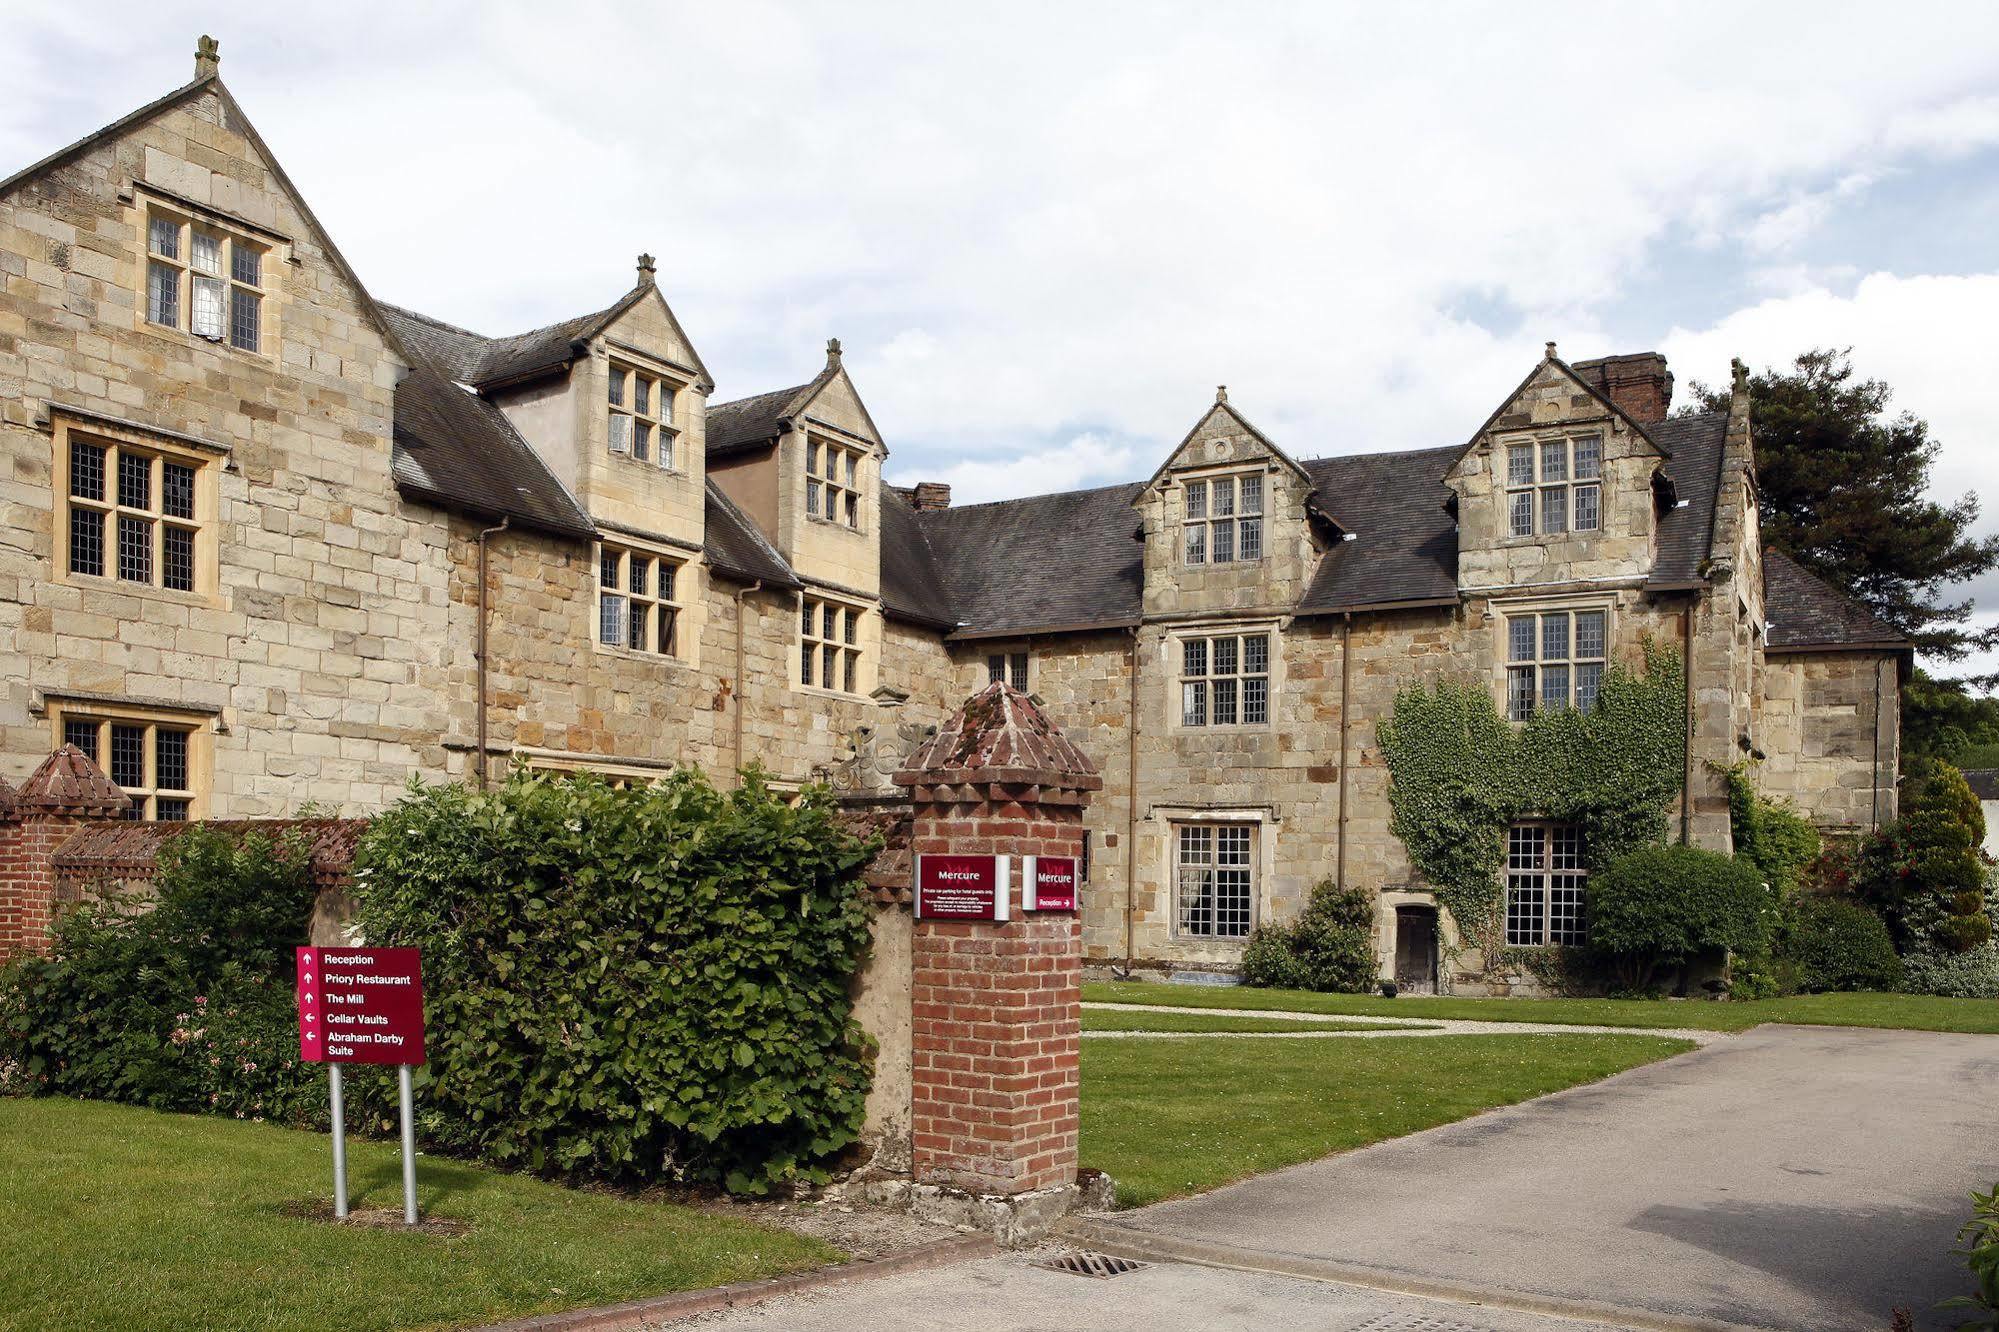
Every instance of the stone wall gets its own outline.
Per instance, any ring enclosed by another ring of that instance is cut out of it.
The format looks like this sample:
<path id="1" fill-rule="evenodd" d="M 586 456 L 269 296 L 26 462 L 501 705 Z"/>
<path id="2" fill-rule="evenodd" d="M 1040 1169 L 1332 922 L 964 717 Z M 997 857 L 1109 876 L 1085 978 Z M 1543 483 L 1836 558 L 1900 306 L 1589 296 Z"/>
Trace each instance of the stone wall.
<path id="1" fill-rule="evenodd" d="M 1762 793 L 1788 801 L 1824 829 L 1842 832 L 1867 831 L 1897 815 L 1895 776 L 1899 769 L 1899 666 L 1892 656 L 1867 653 L 1786 653 L 1768 655 L 1763 670 L 1754 737 L 1761 758 L 1752 777 Z"/>
<path id="2" fill-rule="evenodd" d="M 192 761 L 213 769 L 194 814 L 248 816 L 285 812 L 309 796 L 335 808 L 372 808 L 392 799 L 412 770 L 438 770 L 436 717 L 444 710 L 447 565 L 442 518 L 402 504 L 389 476 L 392 390 L 403 369 L 332 250 L 221 95 L 210 87 L 0 198 L 0 441 L 13 463 L 0 482 L 0 742 L 29 763 L 52 749 L 65 714 L 134 710 L 196 730 Z M 196 466 L 199 531 L 192 592 L 69 572 L 54 496 L 64 491 L 70 440 L 106 443 Z M 246 351 L 145 320 L 147 209 L 213 226 L 261 245 L 265 297 L 260 351 Z"/>

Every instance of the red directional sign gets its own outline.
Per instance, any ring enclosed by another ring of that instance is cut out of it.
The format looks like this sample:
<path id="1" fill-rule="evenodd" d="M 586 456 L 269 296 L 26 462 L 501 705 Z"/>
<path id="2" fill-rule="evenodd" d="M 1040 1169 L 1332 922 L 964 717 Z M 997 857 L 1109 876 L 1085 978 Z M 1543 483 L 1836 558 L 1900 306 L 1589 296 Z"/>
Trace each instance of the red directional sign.
<path id="1" fill-rule="evenodd" d="M 919 919 L 1005 921 L 1009 919 L 1010 881 L 1010 857 L 989 855 L 927 854 L 917 857 L 915 916 Z"/>
<path id="2" fill-rule="evenodd" d="M 1025 910 L 1044 912 L 1073 912 L 1078 910 L 1079 870 L 1077 858 L 1071 857 L 1040 856 L 1026 858 L 1023 871 L 1023 906 Z"/>
<path id="3" fill-rule="evenodd" d="M 425 1060 L 423 1004 L 419 949 L 410 948 L 303 948 L 297 948 L 300 1058 L 314 1062 L 421 1065 Z"/>

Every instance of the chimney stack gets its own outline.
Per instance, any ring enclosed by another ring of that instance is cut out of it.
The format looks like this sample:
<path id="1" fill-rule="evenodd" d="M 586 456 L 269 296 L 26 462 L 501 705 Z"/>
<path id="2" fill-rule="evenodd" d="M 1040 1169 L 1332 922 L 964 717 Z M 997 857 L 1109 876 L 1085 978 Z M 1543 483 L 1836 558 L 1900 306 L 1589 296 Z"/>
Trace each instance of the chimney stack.
<path id="1" fill-rule="evenodd" d="M 1571 367 L 1579 376 L 1602 392 L 1613 404 L 1639 424 L 1650 424 L 1665 420 L 1671 404 L 1674 379 L 1664 356 L 1656 352 L 1643 352 L 1575 362 Z"/>
<path id="2" fill-rule="evenodd" d="M 918 512 L 950 509 L 951 504 L 951 487 L 948 483 L 920 482 L 913 487 L 913 506 Z"/>

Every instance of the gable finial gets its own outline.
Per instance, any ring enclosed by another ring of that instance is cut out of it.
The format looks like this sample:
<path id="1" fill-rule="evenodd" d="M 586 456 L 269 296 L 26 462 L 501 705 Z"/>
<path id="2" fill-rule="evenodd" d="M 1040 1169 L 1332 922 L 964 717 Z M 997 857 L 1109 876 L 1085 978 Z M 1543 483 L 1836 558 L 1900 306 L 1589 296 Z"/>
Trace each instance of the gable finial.
<path id="1" fill-rule="evenodd" d="M 1216 394 L 1215 401 L 1217 405 L 1227 404 L 1228 400 L 1228 395 L 1226 385 L 1218 385 L 1216 389 Z"/>
<path id="2" fill-rule="evenodd" d="M 1748 368 L 1742 359 L 1738 357 L 1731 360 L 1732 380 L 1733 390 L 1737 392 L 1747 392 L 1749 385 L 1749 373 Z"/>
<path id="3" fill-rule="evenodd" d="M 1550 340 L 1545 343 L 1545 358 L 1549 360 L 1553 360 L 1557 359 L 1557 345 L 1555 341 Z"/>
<path id="4" fill-rule="evenodd" d="M 839 337 L 828 338 L 826 346 L 827 357 L 829 367 L 837 366 L 841 363 L 842 353 L 842 346 Z"/>
<path id="5" fill-rule="evenodd" d="M 656 280 L 655 257 L 649 253 L 641 253 L 637 259 L 637 276 L 639 284 L 643 286 L 649 286 L 654 285 Z"/>
<path id="6" fill-rule="evenodd" d="M 219 42 L 214 37 L 204 34 L 199 38 L 195 55 L 195 76 L 197 80 L 215 76 L 219 68 Z"/>

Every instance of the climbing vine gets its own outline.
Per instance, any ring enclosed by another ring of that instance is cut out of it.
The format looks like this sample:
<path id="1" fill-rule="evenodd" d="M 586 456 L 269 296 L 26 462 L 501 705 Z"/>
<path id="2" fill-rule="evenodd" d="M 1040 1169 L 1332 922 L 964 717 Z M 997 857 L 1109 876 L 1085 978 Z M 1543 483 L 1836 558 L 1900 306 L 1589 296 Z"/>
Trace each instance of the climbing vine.
<path id="1" fill-rule="evenodd" d="M 1680 655 L 1647 639 L 1643 675 L 1613 665 L 1605 674 L 1594 709 L 1540 712 L 1518 727 L 1501 718 L 1489 688 L 1479 681 L 1454 680 L 1402 690 L 1378 736 L 1390 773 L 1391 828 L 1465 939 L 1478 948 L 1489 970 L 1503 963 L 1503 879 L 1508 825 L 1527 816 L 1577 824 L 1583 834 L 1587 866 L 1593 873 L 1634 848 L 1664 840 L 1667 808 L 1679 791 L 1685 758 L 1684 682 Z"/>

